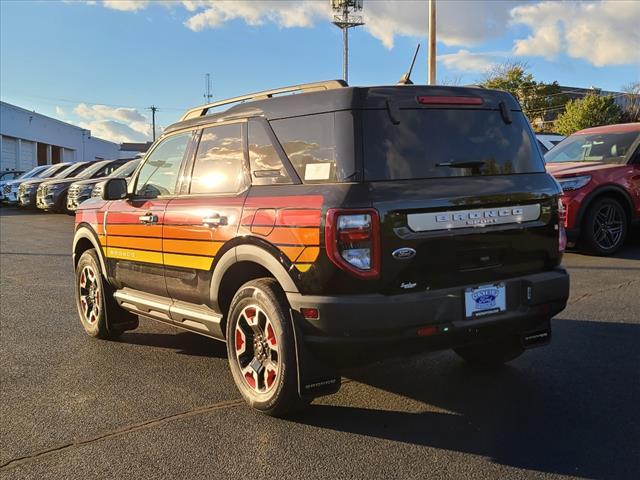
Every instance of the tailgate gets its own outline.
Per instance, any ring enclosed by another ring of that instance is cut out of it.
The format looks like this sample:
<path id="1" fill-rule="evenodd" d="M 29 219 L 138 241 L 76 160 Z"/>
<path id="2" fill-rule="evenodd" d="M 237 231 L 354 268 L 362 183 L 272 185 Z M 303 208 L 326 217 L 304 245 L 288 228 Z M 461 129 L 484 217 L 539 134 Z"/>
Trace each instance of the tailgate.
<path id="1" fill-rule="evenodd" d="M 551 177 L 544 173 L 499 176 L 456 177 L 433 179 L 374 182 L 369 184 L 371 203 L 379 211 L 381 223 L 381 249 L 382 257 L 380 285 L 384 293 L 400 293 L 484 283 L 544 271 L 559 264 L 557 220 L 557 186 Z"/>

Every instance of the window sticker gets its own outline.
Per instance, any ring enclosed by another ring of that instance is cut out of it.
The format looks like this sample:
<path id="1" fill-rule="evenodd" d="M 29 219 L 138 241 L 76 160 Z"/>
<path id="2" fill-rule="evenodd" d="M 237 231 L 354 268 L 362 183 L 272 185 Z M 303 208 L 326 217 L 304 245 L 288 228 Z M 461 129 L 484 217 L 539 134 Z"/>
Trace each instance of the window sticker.
<path id="1" fill-rule="evenodd" d="M 312 181 L 322 180 L 326 180 L 330 178 L 331 172 L 331 162 L 324 162 L 322 163 L 308 163 L 305 168 L 305 180 Z"/>

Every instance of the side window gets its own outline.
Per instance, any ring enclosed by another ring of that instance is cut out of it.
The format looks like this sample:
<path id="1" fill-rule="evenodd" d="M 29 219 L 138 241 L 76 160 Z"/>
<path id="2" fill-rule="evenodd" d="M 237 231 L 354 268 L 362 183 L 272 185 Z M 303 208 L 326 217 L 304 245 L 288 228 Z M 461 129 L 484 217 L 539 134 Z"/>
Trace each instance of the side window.
<path id="1" fill-rule="evenodd" d="M 136 185 L 135 194 L 146 198 L 152 198 L 162 195 L 171 195 L 175 194 L 177 180 L 183 158 L 192 133 L 188 132 L 172 136 L 162 141 L 147 158 L 139 172 Z"/>
<path id="2" fill-rule="evenodd" d="M 286 170 L 263 125 L 254 121 L 250 121 L 248 127 L 248 145 L 252 179 L 252 185 L 258 185 L 291 184 L 292 182 Z"/>
<path id="3" fill-rule="evenodd" d="M 320 114 L 272 121 L 271 125 L 288 157 L 301 179 L 306 183 L 330 183 L 336 181 L 336 146 L 334 122 L 334 115 L 330 113 Z"/>
<path id="4" fill-rule="evenodd" d="M 203 130 L 194 164 L 191 180 L 190 193 L 201 194 L 206 194 L 236 193 L 242 190 L 246 183 L 241 128 L 241 124 L 231 124 L 207 128 Z"/>

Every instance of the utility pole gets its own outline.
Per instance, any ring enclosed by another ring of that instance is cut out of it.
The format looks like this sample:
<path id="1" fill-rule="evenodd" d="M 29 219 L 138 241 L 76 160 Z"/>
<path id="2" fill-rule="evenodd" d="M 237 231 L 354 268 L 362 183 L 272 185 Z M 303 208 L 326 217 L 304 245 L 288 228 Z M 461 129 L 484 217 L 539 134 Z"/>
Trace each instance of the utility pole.
<path id="1" fill-rule="evenodd" d="M 153 142 L 155 142 L 156 138 L 156 128 L 155 117 L 156 111 L 159 109 L 154 105 L 148 108 L 151 110 L 152 114 L 152 124 L 153 138 Z"/>
<path id="2" fill-rule="evenodd" d="M 436 85 L 436 0 L 429 0 L 429 28 L 428 51 L 428 85 Z"/>
<path id="3" fill-rule="evenodd" d="M 211 85 L 210 74 L 206 72 L 205 79 L 205 93 L 204 95 L 205 103 L 211 103 L 212 96 L 213 96 L 211 92 Z"/>
<path id="4" fill-rule="evenodd" d="M 348 29 L 358 26 L 365 24 L 364 23 L 361 15 L 354 15 L 354 13 L 362 11 L 363 0 L 331 0 L 331 6 L 334 13 L 334 19 L 332 23 L 341 29 L 343 34 L 343 80 L 348 83 Z"/>

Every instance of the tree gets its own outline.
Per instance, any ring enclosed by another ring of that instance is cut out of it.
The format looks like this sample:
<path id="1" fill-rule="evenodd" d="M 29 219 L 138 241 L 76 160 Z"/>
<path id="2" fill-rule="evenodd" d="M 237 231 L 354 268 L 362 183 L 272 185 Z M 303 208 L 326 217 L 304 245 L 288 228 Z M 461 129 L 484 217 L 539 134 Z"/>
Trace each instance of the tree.
<path id="1" fill-rule="evenodd" d="M 550 125 L 549 119 L 552 114 L 561 108 L 567 102 L 567 98 L 561 91 L 557 82 L 547 84 L 535 81 L 532 74 L 527 71 L 528 65 L 522 61 L 513 60 L 495 66 L 488 72 L 480 84 L 488 88 L 503 90 L 510 92 L 520 103 L 525 114 L 531 123 L 541 130 L 545 130 L 545 125 Z"/>
<path id="2" fill-rule="evenodd" d="M 624 94 L 621 99 L 623 104 L 622 120 L 627 123 L 634 122 L 640 122 L 640 82 L 633 82 L 623 88 Z"/>
<path id="3" fill-rule="evenodd" d="M 586 128 L 617 123 L 620 123 L 622 119 L 622 109 L 617 105 L 613 96 L 600 96 L 590 92 L 589 94 L 580 99 L 572 100 L 567 103 L 565 111 L 558 117 L 555 123 L 555 130 L 562 135 L 569 135 L 579 130 Z"/>

